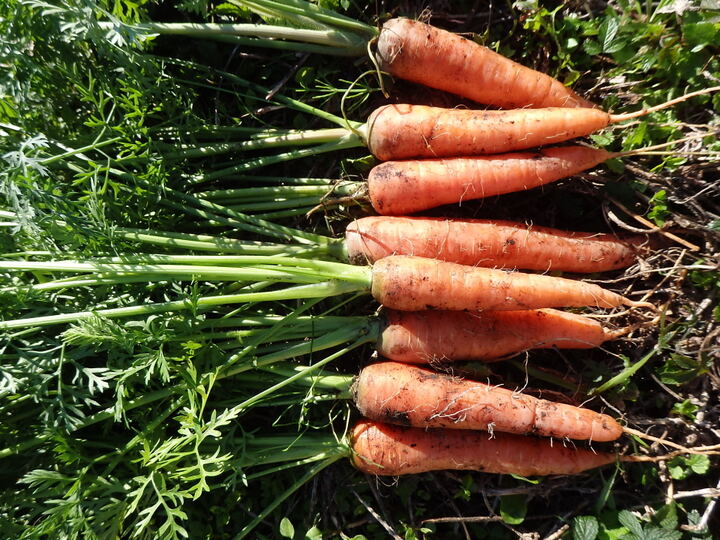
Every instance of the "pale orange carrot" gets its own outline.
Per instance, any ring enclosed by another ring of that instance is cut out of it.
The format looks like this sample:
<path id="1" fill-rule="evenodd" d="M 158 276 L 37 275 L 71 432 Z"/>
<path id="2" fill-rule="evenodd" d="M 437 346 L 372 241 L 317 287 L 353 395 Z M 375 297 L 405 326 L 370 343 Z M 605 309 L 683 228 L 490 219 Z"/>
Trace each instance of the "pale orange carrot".
<path id="1" fill-rule="evenodd" d="M 489 156 L 462 157 L 438 159 L 388 161 L 372 168 L 367 179 L 370 199 L 374 209 L 381 215 L 406 215 L 430 208 L 530 189 L 578 174 L 612 158 L 614 154 L 598 149 L 582 146 L 567 146 L 544 149 L 534 152 L 512 153 Z"/>
<path id="2" fill-rule="evenodd" d="M 645 115 L 674 105 L 695 96 L 715 92 L 719 87 L 713 87 L 684 95 L 659 105 L 624 114 L 611 114 L 599 109 L 553 107 L 541 109 L 483 110 L 452 109 L 406 104 L 385 105 L 373 111 L 365 125 L 357 130 L 375 157 L 384 161 L 421 157 L 425 158 L 458 157 L 488 154 L 498 154 L 553 144 L 588 135 L 609 125 Z"/>
<path id="3" fill-rule="evenodd" d="M 621 239 L 609 234 L 570 232 L 507 221 L 408 217 L 382 217 L 370 216 L 353 221 L 346 227 L 345 242 L 349 260 L 356 264 L 372 263 L 389 255 L 411 255 L 448 261 L 471 266 L 547 271 L 554 270 L 581 273 L 601 272 L 626 267 L 634 263 L 644 240 L 638 236 Z"/>
<path id="4" fill-rule="evenodd" d="M 376 346 L 377 353 L 384 358 L 407 363 L 422 364 L 464 360 L 494 361 L 525 350 L 541 348 L 580 349 L 594 348 L 622 334 L 624 330 L 616 331 L 607 330 L 598 321 L 581 315 L 550 309 L 510 311 L 484 311 L 480 312 L 442 311 L 406 312 L 386 309 L 381 313 L 384 320 Z"/>
<path id="5" fill-rule="evenodd" d="M 396 426 L 362 419 L 355 424 L 350 435 L 350 442 L 353 453 L 352 462 L 361 471 L 376 475 L 395 476 L 439 470 L 472 470 L 490 473 L 515 474 L 524 476 L 577 474 L 581 472 L 615 462 L 619 457 L 610 453 L 596 452 L 544 439 L 525 436 L 498 433 L 490 437 L 488 433 L 471 431 L 437 429 L 429 430 Z"/>
<path id="6" fill-rule="evenodd" d="M 590 283 L 545 275 L 538 275 L 476 267 L 412 256 L 389 256 L 373 264 L 371 290 L 374 298 L 386 307 L 404 311 L 414 311 L 431 309 L 450 310 L 515 310 L 551 307 L 570 307 L 593 306 L 605 308 L 618 307 L 622 305 L 653 307 L 647 303 L 634 301 Z"/>
<path id="7" fill-rule="evenodd" d="M 466 97 L 480 103 L 493 105 L 505 108 L 528 107 L 592 107 L 593 105 L 550 76 L 523 66 L 487 48 L 453 33 L 408 18 L 397 18 L 387 21 L 383 26 L 378 40 L 376 57 L 382 69 L 395 76 Z"/>
<path id="8" fill-rule="evenodd" d="M 368 365 L 362 369 L 353 386 L 353 399 L 360 413 L 369 419 L 412 427 L 479 430 L 520 434 L 534 434 L 540 436 L 604 442 L 615 440 L 623 435 L 623 428 L 612 417 L 587 409 L 537 398 L 504 388 L 440 373 L 429 368 L 391 361 L 382 361 Z"/>

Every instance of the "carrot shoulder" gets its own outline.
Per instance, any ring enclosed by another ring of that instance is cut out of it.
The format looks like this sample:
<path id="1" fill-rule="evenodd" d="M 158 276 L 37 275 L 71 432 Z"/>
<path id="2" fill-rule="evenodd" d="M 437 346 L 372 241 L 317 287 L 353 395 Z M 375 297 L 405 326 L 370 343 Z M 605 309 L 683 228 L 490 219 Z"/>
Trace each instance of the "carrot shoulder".
<path id="1" fill-rule="evenodd" d="M 390 256 L 376 262 L 372 268 L 371 292 L 374 298 L 386 307 L 404 311 L 415 311 L 431 309 L 448 310 L 515 310 L 551 307 L 572 307 L 593 306 L 605 308 L 617 307 L 622 305 L 639 306 L 648 304 L 636 302 L 592 284 L 570 279 L 476 267 L 412 256 Z"/>
<path id="2" fill-rule="evenodd" d="M 389 19 L 383 26 L 378 40 L 377 55 L 381 68 L 395 76 L 463 96 L 478 102 L 506 108 L 527 107 L 592 107 L 592 103 L 587 102 L 557 80 L 544 74 L 521 65 L 479 44 L 447 31 L 416 21 L 404 18 Z"/>
<path id="3" fill-rule="evenodd" d="M 398 311 L 387 309 L 382 314 L 385 321 L 376 345 L 377 352 L 382 357 L 406 363 L 421 364 L 465 360 L 493 361 L 525 350 L 541 348 L 584 349 L 596 347 L 616 335 L 591 318 L 552 309 L 468 312 L 460 311 Z"/>
<path id="4" fill-rule="evenodd" d="M 600 149 L 574 145 L 544 149 L 534 152 L 510 153 L 498 155 L 415 160 L 388 161 L 375 166 L 370 172 L 367 180 L 370 199 L 375 210 L 381 215 L 405 215 L 447 204 L 453 204 L 535 188 L 583 172 L 609 159 L 613 154 Z"/>
<path id="5" fill-rule="evenodd" d="M 357 264 L 371 263 L 391 255 L 411 255 L 448 261 L 466 265 L 496 268 L 517 268 L 543 271 L 556 270 L 580 273 L 602 272 L 626 267 L 634 263 L 643 238 L 637 237 L 621 239 L 608 234 L 570 232 L 507 221 L 408 217 L 384 217 L 370 216 L 353 221 L 347 226 L 345 237 L 349 260 Z"/>
<path id="6" fill-rule="evenodd" d="M 353 464 L 363 472 L 377 475 L 394 476 L 440 470 L 470 470 L 504 474 L 516 474 L 524 476 L 574 474 L 612 463 L 618 459 L 614 454 L 596 452 L 538 438 L 498 433 L 491 437 L 483 432 L 438 429 L 432 430 L 394 426 L 362 419 L 353 427 L 350 438 Z"/>

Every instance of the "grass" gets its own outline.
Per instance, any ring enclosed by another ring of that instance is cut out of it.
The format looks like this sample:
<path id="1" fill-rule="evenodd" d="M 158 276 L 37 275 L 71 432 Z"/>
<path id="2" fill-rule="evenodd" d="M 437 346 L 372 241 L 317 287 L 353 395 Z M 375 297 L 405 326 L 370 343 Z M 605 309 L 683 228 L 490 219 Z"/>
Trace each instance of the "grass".
<path id="1" fill-rule="evenodd" d="M 350 409 L 325 390 L 286 385 L 265 396 L 268 379 L 249 368 L 290 355 L 351 374 L 369 355 L 361 325 L 341 335 L 322 334 L 327 349 L 320 350 L 289 330 L 293 320 L 307 314 L 368 315 L 375 308 L 350 296 L 343 301 L 290 300 L 204 308 L 200 298 L 262 292 L 268 284 L 230 284 L 196 276 L 187 280 L 138 280 L 136 275 L 94 285 L 35 290 L 28 283 L 49 283 L 61 276 L 37 269 L 30 274 L 3 273 L 1 320 L 180 301 L 187 310 L 116 320 L 94 314 L 67 326 L 11 330 L 0 337 L 1 480 L 0 521 L 10 537 L 233 538 L 304 473 L 308 482 L 257 524 L 256 537 L 474 538 L 555 537 L 576 538 L 710 538 L 720 519 L 711 502 L 719 481 L 715 457 L 679 455 L 656 465 L 632 464 L 575 477 L 532 479 L 440 471 L 387 482 L 359 475 L 345 462 L 316 462 L 260 476 L 270 464 L 247 461 L 249 444 L 270 430 L 341 434 Z M 10 3 L 0 9 L 0 31 L 13 37 L 0 46 L 0 63 L 13 67 L 0 75 L 0 140 L 3 254 L 31 253 L 35 260 L 214 250 L 227 254 L 291 236 L 298 252 L 363 210 L 349 203 L 306 219 L 301 215 L 272 216 L 270 224 L 247 218 L 248 206 L 227 210 L 186 198 L 187 179 L 236 166 L 236 157 L 218 153 L 167 158 L 168 146 L 198 148 L 228 140 L 236 144 L 276 135 L 271 129 L 299 131 L 329 128 L 328 122 L 307 113 L 310 104 L 341 118 L 341 91 L 372 66 L 345 60 L 165 36 L 152 39 L 153 57 L 129 50 L 133 34 L 105 33 L 86 13 L 133 23 L 142 20 L 250 19 L 236 4 L 173 3 L 77 2 L 57 10 L 49 4 Z M 606 286 L 645 295 L 661 308 L 659 319 L 598 351 L 538 351 L 507 364 L 461 366 L 465 372 L 541 395 L 592 406 L 623 418 L 631 427 L 689 446 L 717 443 L 719 289 L 717 172 L 713 157 L 678 155 L 634 157 L 536 191 L 438 210 L 434 214 L 520 219 L 568 229 L 649 231 L 654 253 L 626 272 L 592 277 Z M 337 1 L 321 3 L 372 25 L 388 12 L 417 17 L 428 6 L 431 23 L 466 33 L 525 64 L 555 75 L 607 109 L 625 111 L 719 83 L 718 13 L 673 2 L 564 4 L 553 8 L 533 1 L 480 7 L 473 2 L 382 4 Z M 681 149 L 716 151 L 720 95 L 708 96 L 592 137 L 592 142 L 614 150 L 625 150 L 707 132 L 708 138 L 686 142 Z M 355 148 L 294 162 L 270 162 L 242 185 L 265 186 L 271 177 L 341 178 L 361 176 L 373 161 Z M 371 74 L 344 108 L 358 119 L 384 100 Z M 454 105 L 455 98 L 388 81 L 391 98 Z M 663 455 L 663 446 L 626 438 L 617 449 Z M 223 340 L 205 333 L 219 320 L 243 318 Z M 238 179 L 211 179 L 196 192 L 236 188 Z M 275 149 L 245 150 L 243 161 L 275 155 Z"/>

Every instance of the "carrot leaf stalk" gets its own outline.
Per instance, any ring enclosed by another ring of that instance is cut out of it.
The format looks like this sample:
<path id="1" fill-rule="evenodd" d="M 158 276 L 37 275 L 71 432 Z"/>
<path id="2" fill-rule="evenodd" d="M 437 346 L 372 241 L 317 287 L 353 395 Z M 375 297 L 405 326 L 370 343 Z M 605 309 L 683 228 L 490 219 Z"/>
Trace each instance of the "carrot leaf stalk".
<path id="1" fill-rule="evenodd" d="M 282 288 L 233 294 L 200 297 L 192 301 L 180 300 L 98 310 L 99 315 L 114 318 L 212 307 L 224 304 L 283 300 L 332 296 L 354 292 L 371 292 L 375 299 L 387 307 L 403 311 L 435 309 L 454 310 L 512 310 L 551 307 L 575 307 L 592 306 L 610 308 L 625 305 L 637 307 L 653 307 L 648 302 L 636 302 L 595 285 L 569 279 L 476 267 L 412 256 L 392 256 L 381 259 L 370 268 L 332 262 L 280 256 L 181 256 L 158 255 L 79 261 L 34 261 L 14 260 L 0 261 L 0 268 L 10 271 L 72 272 L 89 284 L 143 277 L 147 282 L 171 280 L 267 281 L 287 284 Z M 6 329 L 67 323 L 93 316 L 93 310 L 0 322 L 0 328 Z M 189 261 L 200 264 L 178 264 Z M 204 262 L 226 263 L 209 265 Z"/>

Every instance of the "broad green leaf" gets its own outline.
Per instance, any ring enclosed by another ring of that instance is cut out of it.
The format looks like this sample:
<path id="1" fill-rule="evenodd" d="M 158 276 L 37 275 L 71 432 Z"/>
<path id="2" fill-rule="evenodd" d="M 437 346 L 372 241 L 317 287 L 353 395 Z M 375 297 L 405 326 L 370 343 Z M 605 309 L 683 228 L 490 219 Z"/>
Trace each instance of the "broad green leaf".
<path id="1" fill-rule="evenodd" d="M 702 475 L 707 473 L 710 468 L 710 460 L 708 456 L 704 455 L 692 455 L 685 458 L 688 465 L 692 470 L 696 474 Z"/>
<path id="2" fill-rule="evenodd" d="M 280 523 L 279 532 L 282 537 L 291 539 L 294 538 L 295 532 L 294 527 L 291 522 L 287 517 L 283 517 Z"/>
<path id="3" fill-rule="evenodd" d="M 618 519 L 622 525 L 623 525 L 634 535 L 639 538 L 643 538 L 643 534 L 641 522 L 639 520 L 634 514 L 627 510 L 621 510 L 618 515 Z"/>
<path id="4" fill-rule="evenodd" d="M 594 40 L 590 39 L 583 42 L 583 50 L 588 54 L 592 56 L 596 56 L 602 52 L 602 48 L 600 44 Z"/>
<path id="5" fill-rule="evenodd" d="M 305 535 L 305 540 L 322 540 L 322 531 L 316 526 L 314 526 L 308 530 Z"/>
<path id="6" fill-rule="evenodd" d="M 675 503 L 664 505 L 664 506 L 658 509 L 653 519 L 654 522 L 664 529 L 676 529 L 678 525 L 677 506 Z"/>
<path id="7" fill-rule="evenodd" d="M 595 540 L 599 531 L 599 524 L 597 519 L 593 516 L 578 516 L 573 519 L 572 530 L 573 540 Z"/>
<path id="8" fill-rule="evenodd" d="M 650 540 L 680 540 L 683 536 L 682 532 L 678 531 L 670 530 L 664 528 L 654 527 L 647 527 L 643 533 L 643 538 Z"/>
<path id="9" fill-rule="evenodd" d="M 500 510 L 500 514 L 504 522 L 511 525 L 516 525 L 520 524 L 524 521 L 527 511 L 527 498 L 523 495 L 507 495 L 501 497 Z"/>
<path id="10" fill-rule="evenodd" d="M 720 36 L 719 26 L 710 22 L 700 22 L 687 24 L 683 26 L 683 35 L 686 41 L 691 48 L 691 52 L 698 52 L 708 45 L 716 45 L 718 37 Z"/>
<path id="11" fill-rule="evenodd" d="M 618 19 L 613 17 L 609 17 L 600 25 L 599 32 L 599 40 L 601 44 L 601 51 L 608 53 L 617 52 L 623 46 L 616 41 L 616 40 L 620 24 Z"/>
<path id="12" fill-rule="evenodd" d="M 699 407 L 691 402 L 688 398 L 686 400 L 674 404 L 670 412 L 673 414 L 686 417 L 691 420 L 694 420 L 697 411 Z"/>

